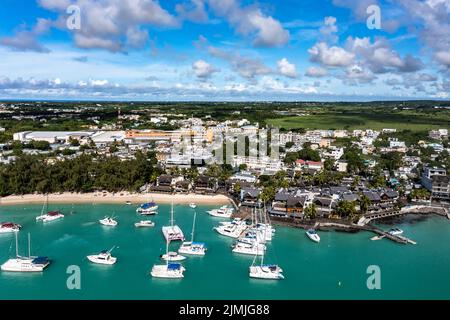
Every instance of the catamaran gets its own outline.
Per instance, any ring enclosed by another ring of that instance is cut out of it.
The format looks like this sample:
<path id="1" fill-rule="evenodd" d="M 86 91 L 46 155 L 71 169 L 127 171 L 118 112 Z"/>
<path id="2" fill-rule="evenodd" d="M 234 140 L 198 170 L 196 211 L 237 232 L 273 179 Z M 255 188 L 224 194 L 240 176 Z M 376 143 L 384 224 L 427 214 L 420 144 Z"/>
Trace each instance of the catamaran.
<path id="1" fill-rule="evenodd" d="M 255 264 L 257 256 L 255 256 L 255 257 L 252 264 L 249 268 L 249 275 L 252 279 L 253 278 L 272 280 L 277 280 L 284 279 L 284 275 L 282 274 L 283 270 L 277 265 L 270 264 L 266 265 L 263 263 L 264 259 L 264 252 L 261 256 L 261 262 L 259 266 Z"/>
<path id="2" fill-rule="evenodd" d="M 181 229 L 178 225 L 174 225 L 173 212 L 173 203 L 172 201 L 171 210 L 171 220 L 170 218 L 171 225 L 169 226 L 163 226 L 162 229 L 163 234 L 167 241 L 173 241 L 177 240 L 184 241 L 185 239 L 184 235 Z"/>
<path id="3" fill-rule="evenodd" d="M 90 261 L 97 264 L 110 265 L 116 264 L 117 258 L 112 256 L 111 254 L 112 250 L 116 247 L 113 247 L 109 250 L 102 250 L 99 254 L 93 255 L 88 255 L 87 258 Z"/>
<path id="4" fill-rule="evenodd" d="M 18 250 L 18 236 L 16 231 L 15 235 L 16 245 L 16 258 L 10 259 L 0 266 L 1 271 L 18 272 L 41 272 L 50 264 L 50 260 L 46 257 L 37 257 L 31 256 L 31 245 L 30 234 L 28 234 L 28 257 L 23 257 L 19 255 Z"/>
<path id="5" fill-rule="evenodd" d="M 199 242 L 194 242 L 194 234 L 196 218 L 196 211 L 194 211 L 193 225 L 192 228 L 191 237 L 191 241 L 187 242 L 183 242 L 181 246 L 178 251 L 179 253 L 191 255 L 205 255 L 207 249 L 205 243 Z"/>
<path id="6" fill-rule="evenodd" d="M 112 218 L 114 217 L 106 217 L 103 219 L 99 220 L 100 224 L 107 226 L 117 226 L 118 224 L 118 222 L 114 219 Z"/>
<path id="7" fill-rule="evenodd" d="M 137 227 L 154 227 L 155 225 L 155 223 L 150 220 L 141 220 L 141 221 L 134 224 L 136 228 Z"/>
<path id="8" fill-rule="evenodd" d="M 214 209 L 206 212 L 210 215 L 216 217 L 225 218 L 229 218 L 232 216 L 233 212 L 233 208 L 229 207 L 225 205 L 225 206 L 220 207 L 219 209 Z"/>
<path id="9" fill-rule="evenodd" d="M 1 223 L 0 224 L 0 234 L 3 233 L 7 233 L 16 232 L 20 231 L 21 227 L 21 225 L 15 223 L 7 222 L 3 222 Z"/>
<path id="10" fill-rule="evenodd" d="M 142 215 L 153 215 L 157 213 L 158 207 L 154 201 L 150 201 L 152 202 L 148 202 L 141 205 L 137 208 L 136 212 Z"/>
<path id="11" fill-rule="evenodd" d="M 169 263 L 169 260 L 166 260 L 166 264 L 162 265 L 155 265 L 152 267 L 151 274 L 152 277 L 161 278 L 179 279 L 184 277 L 183 272 L 184 274 L 185 268 L 179 263 Z M 169 246 L 169 242 L 170 241 L 166 240 L 166 255 L 170 255 L 168 250 Z"/>
<path id="12" fill-rule="evenodd" d="M 320 241 L 320 237 L 314 229 L 308 229 L 306 232 L 306 234 L 309 238 L 310 239 L 314 242 L 319 243 Z"/>
<path id="13" fill-rule="evenodd" d="M 64 216 L 60 211 L 48 211 L 48 193 L 47 195 L 47 200 L 42 209 L 41 214 L 40 216 L 36 217 L 36 221 L 49 222 L 54 221 L 65 217 Z M 47 207 L 47 214 L 44 214 L 44 208 Z"/>

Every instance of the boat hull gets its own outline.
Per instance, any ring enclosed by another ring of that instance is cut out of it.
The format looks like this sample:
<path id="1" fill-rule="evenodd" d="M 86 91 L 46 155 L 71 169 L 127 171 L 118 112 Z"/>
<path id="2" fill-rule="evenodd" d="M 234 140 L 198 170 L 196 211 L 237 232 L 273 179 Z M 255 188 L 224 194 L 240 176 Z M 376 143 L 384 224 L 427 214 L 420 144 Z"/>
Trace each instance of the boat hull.
<path id="1" fill-rule="evenodd" d="M 96 255 L 89 255 L 91 256 L 87 256 L 87 259 L 93 263 L 97 264 L 108 265 L 112 265 L 116 263 L 117 262 L 117 258 L 116 257 L 112 257 L 109 259 L 108 260 L 98 259 Z"/>

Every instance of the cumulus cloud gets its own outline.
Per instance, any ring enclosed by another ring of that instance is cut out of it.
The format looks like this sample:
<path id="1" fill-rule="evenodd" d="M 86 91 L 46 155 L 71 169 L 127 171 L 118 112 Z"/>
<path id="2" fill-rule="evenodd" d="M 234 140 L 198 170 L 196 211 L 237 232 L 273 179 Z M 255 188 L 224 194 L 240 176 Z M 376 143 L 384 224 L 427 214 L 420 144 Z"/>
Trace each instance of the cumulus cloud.
<path id="1" fill-rule="evenodd" d="M 328 67 L 344 67 L 348 66 L 352 64 L 355 57 L 355 54 L 344 49 L 340 47 L 334 46 L 329 47 L 325 42 L 321 42 L 316 44 L 308 50 L 312 62 L 316 62 Z"/>
<path id="2" fill-rule="evenodd" d="M 328 73 L 327 69 L 319 67 L 311 67 L 306 70 L 305 75 L 309 77 L 313 77 L 317 78 L 326 76 Z"/>
<path id="3" fill-rule="evenodd" d="M 76 5 L 80 8 L 81 18 L 81 30 L 73 30 L 75 45 L 81 48 L 96 48 L 105 49 L 113 52 L 122 51 L 129 47 L 143 47 L 147 42 L 148 38 L 148 34 L 144 27 L 151 26 L 172 28 L 179 26 L 179 21 L 171 14 L 161 7 L 158 1 L 154 0 L 130 0 L 126 1 L 118 0 L 88 1 L 84 0 L 75 0 L 70 3 Z M 63 19 L 66 15 L 67 1 L 61 0 L 40 0 L 39 3 L 43 8 L 55 11 L 60 14 L 59 19 Z"/>
<path id="4" fill-rule="evenodd" d="M 241 55 L 237 52 L 233 52 L 224 50 L 211 46 L 209 46 L 208 51 L 211 55 L 217 58 L 223 59 L 229 63 L 233 71 L 237 72 L 240 76 L 248 80 L 253 80 L 257 76 L 271 74 L 275 72 L 270 68 L 265 65 L 260 59 L 247 57 Z"/>
<path id="5" fill-rule="evenodd" d="M 335 17 L 331 16 L 324 18 L 324 24 L 319 30 L 320 33 L 323 37 L 325 41 L 329 41 L 333 43 L 337 42 L 338 38 L 336 35 L 337 31 L 338 33 L 338 28 L 336 24 L 337 20 Z"/>
<path id="6" fill-rule="evenodd" d="M 209 18 L 205 8 L 205 4 L 203 0 L 191 0 L 187 2 L 180 3 L 175 6 L 176 11 L 181 19 L 200 23 L 205 23 L 209 21 Z"/>
<path id="7" fill-rule="evenodd" d="M 39 18 L 34 26 L 29 30 L 25 29 L 22 27 L 14 36 L 1 38 L 0 40 L 0 44 L 8 47 L 14 50 L 19 51 L 31 51 L 48 53 L 50 50 L 39 43 L 38 37 L 43 34 L 49 30 L 52 24 L 50 20 Z"/>
<path id="8" fill-rule="evenodd" d="M 214 73 L 219 71 L 219 70 L 215 68 L 204 60 L 198 60 L 192 64 L 192 68 L 195 74 L 199 79 L 204 80 L 209 79 Z"/>
<path id="9" fill-rule="evenodd" d="M 285 30 L 280 22 L 272 17 L 262 13 L 261 9 L 256 6 L 242 7 L 239 4 L 237 0 L 208 0 L 209 5 L 216 15 L 224 18 L 235 28 L 237 33 L 246 36 L 250 36 L 254 38 L 253 43 L 255 46 L 268 47 L 276 47 L 284 45 L 289 41 L 290 35 L 288 30 Z"/>
<path id="10" fill-rule="evenodd" d="M 414 72 L 423 68 L 423 64 L 421 60 L 408 54 L 403 58 L 396 52 L 391 47 L 388 41 L 383 38 L 377 39 L 373 44 L 368 37 L 362 38 L 355 38 L 349 37 L 347 40 L 347 46 L 349 50 L 361 56 L 368 65 L 371 71 L 375 73 L 385 73 L 390 71 L 407 72 Z"/>
<path id="11" fill-rule="evenodd" d="M 281 60 L 277 61 L 278 71 L 280 74 L 290 78 L 295 78 L 297 77 L 297 73 L 295 64 L 290 63 L 286 58 L 282 58 Z"/>

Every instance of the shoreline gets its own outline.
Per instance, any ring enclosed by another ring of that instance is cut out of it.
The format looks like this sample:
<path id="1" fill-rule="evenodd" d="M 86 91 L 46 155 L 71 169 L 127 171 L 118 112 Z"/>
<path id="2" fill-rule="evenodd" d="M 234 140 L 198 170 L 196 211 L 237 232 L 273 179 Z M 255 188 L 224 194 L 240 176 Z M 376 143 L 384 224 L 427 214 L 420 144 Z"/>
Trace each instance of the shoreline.
<path id="1" fill-rule="evenodd" d="M 116 193 L 109 193 L 95 192 L 93 193 L 71 193 L 49 194 L 48 199 L 50 203 L 73 204 L 87 204 L 92 203 L 115 204 L 125 204 L 128 200 L 134 205 L 138 205 L 152 200 L 158 203 L 169 204 L 173 201 L 174 204 L 188 204 L 192 202 L 199 204 L 206 204 L 217 205 L 230 204 L 231 200 L 224 195 L 207 195 L 191 193 L 187 194 L 139 193 L 120 192 Z M 47 200 L 47 195 L 41 194 L 28 194 L 24 195 L 14 195 L 0 198 L 0 206 L 7 205 L 32 204 L 44 204 Z"/>

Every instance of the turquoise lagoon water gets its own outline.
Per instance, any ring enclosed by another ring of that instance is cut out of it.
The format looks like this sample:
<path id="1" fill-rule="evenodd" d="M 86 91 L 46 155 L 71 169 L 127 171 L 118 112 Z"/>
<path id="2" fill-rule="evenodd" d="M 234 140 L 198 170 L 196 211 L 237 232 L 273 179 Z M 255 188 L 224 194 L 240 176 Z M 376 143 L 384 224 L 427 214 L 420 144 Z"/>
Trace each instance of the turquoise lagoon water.
<path id="1" fill-rule="evenodd" d="M 198 206 L 197 213 L 196 240 L 206 242 L 209 249 L 205 257 L 189 257 L 184 263 L 186 270 L 184 280 L 153 279 L 149 274 L 152 265 L 159 262 L 159 257 L 165 250 L 165 244 L 161 229 L 169 221 L 170 205 L 161 205 L 157 216 L 149 217 L 157 223 L 154 228 L 135 229 L 134 224 L 142 218 L 135 213 L 135 206 L 90 204 L 82 205 L 52 205 L 50 209 L 60 209 L 67 215 L 64 219 L 45 224 L 35 222 L 35 217 L 41 210 L 41 206 L 0 206 L 0 221 L 11 221 L 22 224 L 23 228 L 19 234 L 21 254 L 27 255 L 27 232 L 32 234 L 32 254 L 49 256 L 54 262 L 41 274 L 31 274 L 0 272 L 0 299 L 450 299 L 450 221 L 440 217 L 431 216 L 420 221 L 404 221 L 396 225 L 404 230 L 406 235 L 418 242 L 418 245 L 400 245 L 387 240 L 371 241 L 372 234 L 364 232 L 353 234 L 334 232 L 320 232 L 321 244 L 312 243 L 305 235 L 303 230 L 277 226 L 276 235 L 268 247 L 267 262 L 276 262 L 283 268 L 286 279 L 281 281 L 268 281 L 248 278 L 248 269 L 253 257 L 233 254 L 230 247 L 234 240 L 219 235 L 212 229 L 222 220 L 208 216 L 206 212 L 212 206 Z M 84 256 L 117 246 L 113 253 L 118 259 L 117 265 L 109 266 L 92 265 Z M 175 205 L 175 220 L 189 238 L 194 210 L 185 205 Z M 0 235 L 0 264 L 15 254 L 13 234 Z M 369 265 L 378 265 L 381 269 L 381 290 L 368 290 L 366 283 L 368 275 L 366 271 Z M 81 290 L 68 290 L 66 283 L 69 276 L 66 272 L 69 265 L 78 265 L 81 271 Z M 98 224 L 99 219 L 112 214 L 118 218 L 119 225 L 113 229 Z M 173 243 L 170 249 L 175 250 L 180 243 Z M 386 229 L 390 225 L 379 225 Z"/>

